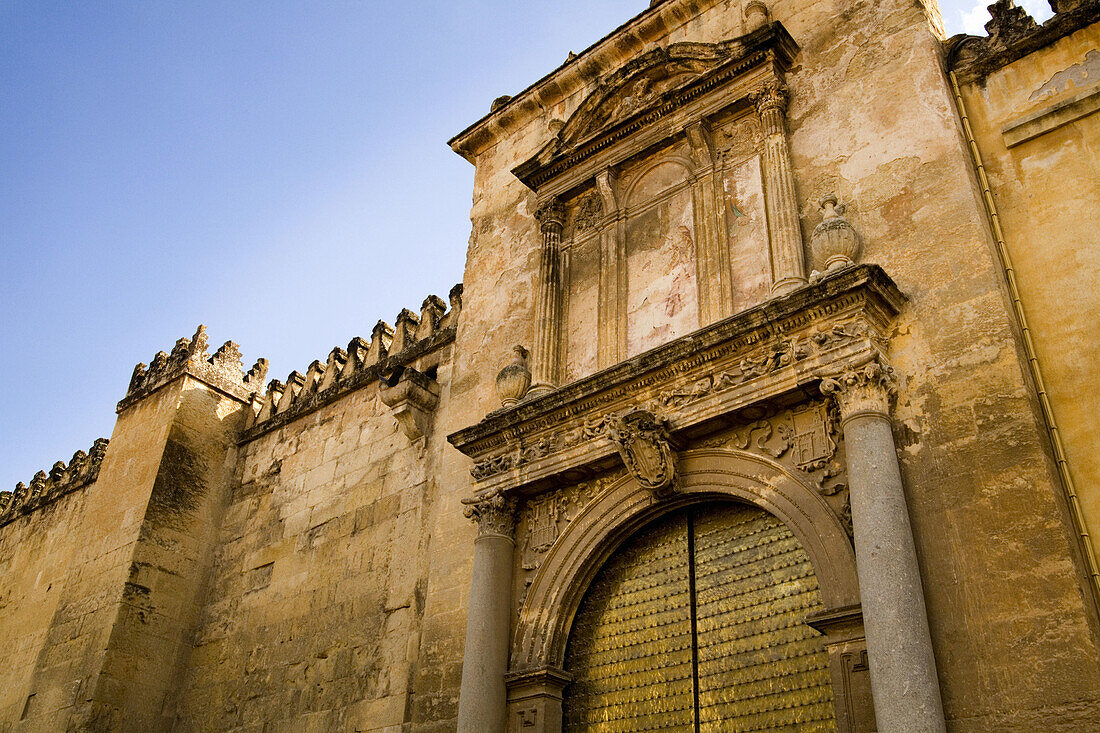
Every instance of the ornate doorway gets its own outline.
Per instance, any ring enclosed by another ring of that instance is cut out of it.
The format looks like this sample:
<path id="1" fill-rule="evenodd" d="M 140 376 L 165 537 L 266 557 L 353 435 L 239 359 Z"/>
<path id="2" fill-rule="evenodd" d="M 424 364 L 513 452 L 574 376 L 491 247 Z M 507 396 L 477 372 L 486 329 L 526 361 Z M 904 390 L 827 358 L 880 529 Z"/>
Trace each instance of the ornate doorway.
<path id="1" fill-rule="evenodd" d="M 565 664 L 575 681 L 564 690 L 564 731 L 607 732 L 651 730 L 676 731 L 831 731 L 836 729 L 829 663 L 823 638 L 805 623 L 806 616 L 823 608 L 811 561 L 799 541 L 778 518 L 754 506 L 730 503 L 708 503 L 679 510 L 646 526 L 617 550 L 597 574 L 579 606 L 568 641 Z"/>

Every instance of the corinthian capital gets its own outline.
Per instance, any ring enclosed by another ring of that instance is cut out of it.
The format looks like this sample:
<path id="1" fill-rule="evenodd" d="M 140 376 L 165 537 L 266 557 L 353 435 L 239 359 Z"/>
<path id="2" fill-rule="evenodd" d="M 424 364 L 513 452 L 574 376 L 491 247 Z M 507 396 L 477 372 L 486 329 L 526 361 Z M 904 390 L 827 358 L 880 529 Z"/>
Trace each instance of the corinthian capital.
<path id="1" fill-rule="evenodd" d="M 837 404 L 843 421 L 864 413 L 889 415 L 892 401 L 897 392 L 897 381 L 893 368 L 876 361 L 872 361 L 836 375 L 824 377 L 821 382 L 820 387 L 822 393 L 833 397 Z"/>
<path id="2" fill-rule="evenodd" d="M 789 98 L 789 93 L 786 86 L 776 79 L 770 79 L 752 93 L 750 97 L 756 108 L 759 115 L 763 117 L 769 112 L 777 111 L 782 114 L 786 111 Z"/>
<path id="3" fill-rule="evenodd" d="M 514 539 L 516 505 L 515 499 L 503 495 L 499 492 L 494 492 L 486 496 L 476 497 L 462 500 L 465 505 L 464 515 L 478 523 L 478 538 L 489 536 L 503 537 L 510 540 Z"/>
<path id="4" fill-rule="evenodd" d="M 536 219 L 540 222 L 540 226 L 543 231 L 553 227 L 559 229 L 564 226 L 565 213 L 563 205 L 560 200 L 556 198 L 552 198 L 539 204 L 535 214 Z"/>

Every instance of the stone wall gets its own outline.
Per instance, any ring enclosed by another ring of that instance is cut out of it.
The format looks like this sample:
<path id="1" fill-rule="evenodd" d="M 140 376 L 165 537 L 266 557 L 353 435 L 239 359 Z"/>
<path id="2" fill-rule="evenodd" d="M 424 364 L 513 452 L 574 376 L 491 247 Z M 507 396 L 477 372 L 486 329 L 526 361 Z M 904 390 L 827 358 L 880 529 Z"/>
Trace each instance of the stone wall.
<path id="1" fill-rule="evenodd" d="M 918 549 L 948 718 L 956 730 L 1032 730 L 1039 719 L 1080 726 L 1082 711 L 1096 708 L 1100 687 L 1088 671 L 1100 661 L 1083 600 L 1034 397 L 1030 389 L 969 158 L 942 69 L 935 19 L 910 2 L 778 2 L 770 4 L 771 18 L 781 21 L 802 49 L 787 79 L 791 95 L 787 121 L 805 240 L 820 220 L 816 199 L 833 192 L 849 205 L 847 217 L 864 238 L 863 261 L 880 264 L 910 299 L 891 342 L 893 362 L 905 376 L 898 407 L 900 455 Z M 464 285 L 473 309 L 459 334 L 455 383 L 486 409 L 493 404 L 489 369 L 474 355 L 505 354 L 513 342 L 532 343 L 540 238 L 533 214 L 535 195 L 510 173 L 542 148 L 595 86 L 591 80 L 655 46 L 683 40 L 715 42 L 740 35 L 744 25 L 736 3 L 667 2 L 519 96 L 451 143 L 476 164 L 473 230 Z"/>
<path id="2" fill-rule="evenodd" d="M 1082 529 L 1090 533 L 1093 558 L 1100 556 L 1100 464 L 1095 445 L 1100 396 L 1093 384 L 1096 346 L 1100 336 L 1100 249 L 1095 244 L 1100 218 L 1094 202 L 1100 199 L 1100 170 L 1096 146 L 1100 130 L 1100 24 L 1085 25 L 1090 10 L 1095 21 L 1100 3 L 1070 3 L 1073 13 L 1064 10 L 1042 26 L 1021 18 L 1017 29 L 1007 28 L 1013 8 L 1006 6 L 990 24 L 992 39 L 963 38 L 954 43 L 950 64 L 956 72 L 969 123 L 980 152 L 1021 303 L 1060 435 L 1070 475 L 1079 496 Z M 1026 56 L 1014 51 L 1022 46 Z"/>

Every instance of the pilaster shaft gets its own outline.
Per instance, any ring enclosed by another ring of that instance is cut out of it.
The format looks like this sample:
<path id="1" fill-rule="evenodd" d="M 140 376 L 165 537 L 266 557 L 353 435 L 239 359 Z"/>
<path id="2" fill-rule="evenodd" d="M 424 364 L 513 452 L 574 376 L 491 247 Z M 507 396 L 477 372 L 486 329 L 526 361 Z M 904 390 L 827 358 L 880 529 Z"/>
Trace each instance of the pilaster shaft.
<path id="1" fill-rule="evenodd" d="M 465 648 L 460 690 L 457 731 L 461 733 L 504 733 L 506 724 L 507 696 L 505 678 L 508 668 L 512 562 L 514 543 L 515 501 L 498 494 L 469 502 L 464 513 L 478 523 L 478 535 L 475 541 Z"/>
<path id="2" fill-rule="evenodd" d="M 846 448 L 854 539 L 873 698 L 879 732 L 886 733 L 939 733 L 946 729 L 919 568 L 891 427 L 890 402 L 896 391 L 892 369 L 873 361 L 843 374 L 821 381 L 822 392 L 832 395 L 840 409 Z"/>
<path id="3" fill-rule="evenodd" d="M 557 199 L 553 199 L 540 206 L 535 215 L 539 222 L 542 239 L 538 277 L 536 285 L 536 329 L 532 363 L 533 385 L 531 391 L 534 396 L 547 393 L 560 384 L 560 331 L 562 303 L 562 281 L 560 249 L 564 218 L 564 208 Z"/>
<path id="4" fill-rule="evenodd" d="M 773 278 L 772 290 L 773 294 L 786 292 L 806 282 L 803 248 L 793 170 L 785 127 L 785 114 L 788 98 L 787 89 L 776 81 L 770 81 L 752 95 L 764 134 L 763 151 L 763 171 Z"/>

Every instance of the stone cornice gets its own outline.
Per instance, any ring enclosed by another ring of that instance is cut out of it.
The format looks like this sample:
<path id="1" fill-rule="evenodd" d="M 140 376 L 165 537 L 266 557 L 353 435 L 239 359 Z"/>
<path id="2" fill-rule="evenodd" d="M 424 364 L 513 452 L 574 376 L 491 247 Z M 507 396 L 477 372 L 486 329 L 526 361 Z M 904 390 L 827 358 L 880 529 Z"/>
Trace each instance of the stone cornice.
<path id="1" fill-rule="evenodd" d="M 989 7 L 993 18 L 986 25 L 989 36 L 981 37 L 959 34 L 945 42 L 947 70 L 955 72 L 963 83 L 980 82 L 996 71 L 1097 21 L 1100 16 L 1100 0 L 1056 0 L 1052 4 L 1057 13 L 1039 26 L 1024 10 L 1005 0 L 1000 0 Z"/>
<path id="2" fill-rule="evenodd" d="M 633 56 L 643 51 L 647 45 L 666 37 L 668 33 L 717 3 L 719 0 L 664 0 L 653 5 L 580 53 L 571 57 L 555 70 L 493 109 L 485 116 L 448 141 L 449 147 L 472 163 L 476 161 L 476 156 L 501 136 L 513 131 L 532 117 L 539 115 L 605 74 L 620 67 Z"/>
<path id="3" fill-rule="evenodd" d="M 472 471 L 478 493 L 494 490 L 511 490 L 538 482 L 569 470 L 615 460 L 616 447 L 607 436 L 607 420 L 630 409 L 643 406 L 670 419 L 673 431 L 681 432 L 737 412 L 762 401 L 797 393 L 816 394 L 822 375 L 843 371 L 844 366 L 883 356 L 888 329 L 906 300 L 890 279 L 878 266 L 862 265 L 843 269 L 815 284 L 806 286 L 551 392 L 508 409 L 496 411 L 477 424 L 451 434 L 447 440 L 476 462 Z"/>

